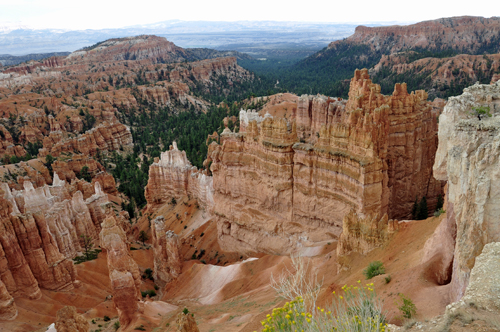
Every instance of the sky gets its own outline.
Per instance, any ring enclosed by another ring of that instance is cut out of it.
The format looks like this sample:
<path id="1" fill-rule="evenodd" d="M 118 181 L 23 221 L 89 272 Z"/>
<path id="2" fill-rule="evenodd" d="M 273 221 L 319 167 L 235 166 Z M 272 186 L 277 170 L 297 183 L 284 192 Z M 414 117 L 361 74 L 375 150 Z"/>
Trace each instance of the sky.
<path id="1" fill-rule="evenodd" d="M 223 21 L 256 20 L 348 23 L 393 22 L 416 22 L 444 17 L 468 15 L 489 17 L 500 16 L 500 2 L 492 1 L 489 6 L 460 5 L 460 1 L 447 1 L 425 0 L 418 1 L 350 0 L 314 0 L 300 1 L 252 0 L 248 1 L 226 0 L 164 0 L 160 1 L 144 0 L 139 1 L 91 0 L 0 0 L 0 25 L 18 24 L 33 28 L 47 28 L 76 30 L 91 29 L 116 28 L 134 25 L 152 23 L 175 19 L 187 21 Z"/>

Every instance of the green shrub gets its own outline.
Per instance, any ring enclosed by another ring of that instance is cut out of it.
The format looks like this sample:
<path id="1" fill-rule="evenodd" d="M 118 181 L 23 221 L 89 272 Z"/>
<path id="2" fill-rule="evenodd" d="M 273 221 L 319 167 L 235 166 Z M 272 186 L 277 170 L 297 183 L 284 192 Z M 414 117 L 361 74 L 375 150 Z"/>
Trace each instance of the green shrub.
<path id="1" fill-rule="evenodd" d="M 134 328 L 134 330 L 146 331 L 146 330 L 142 324 L 141 325 Z"/>
<path id="2" fill-rule="evenodd" d="M 369 263 L 368 267 L 363 271 L 363 275 L 367 278 L 365 279 L 370 279 L 378 275 L 384 274 L 385 273 L 385 269 L 382 262 L 378 261 L 374 261 Z"/>
<path id="3" fill-rule="evenodd" d="M 396 302 L 397 305 L 404 318 L 410 319 L 416 315 L 416 307 L 415 305 L 410 298 L 405 296 L 405 295 L 401 293 L 399 294 L 400 300 L 400 302 Z"/>
<path id="4" fill-rule="evenodd" d="M 441 209 L 435 211 L 434 214 L 435 217 L 438 217 L 442 214 L 446 212 L 446 211 L 441 208 Z"/>
<path id="5" fill-rule="evenodd" d="M 376 332 L 387 331 L 387 327 L 385 316 L 382 311 L 382 306 L 381 301 L 377 298 L 373 288 L 373 284 L 367 284 L 365 287 L 361 286 L 344 286 L 342 295 L 335 295 L 331 305 L 326 308 L 317 307 L 311 312 L 307 312 L 305 308 L 304 301 L 300 296 L 294 300 L 286 303 L 283 307 L 273 309 L 272 314 L 268 314 L 265 320 L 261 321 L 263 328 L 262 332 L 279 331 L 328 331 L 361 332 Z"/>
<path id="6" fill-rule="evenodd" d="M 190 312 L 189 311 L 187 308 L 184 308 L 182 312 L 186 315 Z"/>
<path id="7" fill-rule="evenodd" d="M 153 297 L 157 295 L 155 290 L 147 290 L 145 291 L 141 291 L 142 298 L 143 297 L 145 297 L 149 295 L 149 297 Z"/>
<path id="8" fill-rule="evenodd" d="M 385 280 L 385 284 L 387 284 L 391 282 L 392 281 L 392 277 L 389 275 L 387 276 L 386 276 L 384 280 Z"/>
<path id="9" fill-rule="evenodd" d="M 118 321 L 116 321 L 113 326 L 115 330 L 115 331 L 119 329 L 120 327 L 120 322 Z"/>
<path id="10" fill-rule="evenodd" d="M 153 274 L 153 270 L 150 268 L 146 268 L 148 269 L 145 269 L 143 276 L 143 278 L 148 279 L 154 281 Z"/>
<path id="11" fill-rule="evenodd" d="M 110 317 L 106 315 L 103 317 L 104 322 L 105 321 L 110 321 Z"/>
<path id="12" fill-rule="evenodd" d="M 473 107 L 471 112 L 469 113 L 472 115 L 476 117 L 477 116 L 480 121 L 484 116 L 491 117 L 492 117 L 492 114 L 490 112 L 490 107 L 488 106 L 479 106 L 477 107 Z"/>

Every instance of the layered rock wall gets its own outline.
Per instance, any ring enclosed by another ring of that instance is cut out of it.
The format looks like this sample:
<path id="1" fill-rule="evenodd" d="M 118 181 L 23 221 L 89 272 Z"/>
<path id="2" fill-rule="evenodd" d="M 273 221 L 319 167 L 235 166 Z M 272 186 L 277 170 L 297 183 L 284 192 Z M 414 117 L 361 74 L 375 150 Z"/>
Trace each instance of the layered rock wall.
<path id="1" fill-rule="evenodd" d="M 214 187 L 214 212 L 218 222 L 219 240 L 225 249 L 285 253 L 307 243 L 338 238 L 342 230 L 342 220 L 351 209 L 363 219 L 372 216 L 380 219 L 386 213 L 390 219 L 402 219 L 410 216 L 415 197 L 426 196 L 431 212 L 442 189 L 443 183 L 432 178 L 432 162 L 437 145 L 437 113 L 426 100 L 427 94 L 423 91 L 408 93 L 405 84 L 397 84 L 391 97 L 380 94 L 380 86 L 372 83 L 366 70 L 356 71 L 351 83 L 348 101 L 319 97 L 301 96 L 293 122 L 283 119 L 261 118 L 252 113 L 241 114 L 243 132 L 235 134 L 225 130 L 221 137 L 221 144 L 212 143 L 209 150 Z M 305 139 L 314 144 L 297 142 Z"/>
<path id="2" fill-rule="evenodd" d="M 476 259 L 487 243 L 500 241 L 500 224 L 498 220 L 500 211 L 500 82 L 490 85 L 483 85 L 477 84 L 465 89 L 461 96 L 450 98 L 439 118 L 439 145 L 436 155 L 434 167 L 434 175 L 437 179 L 448 181 L 448 192 L 447 217 L 456 227 L 456 241 L 454 255 L 452 279 L 452 294 L 454 299 L 461 299 L 469 282 L 470 275 Z M 472 109 L 480 106 L 489 107 L 492 117 L 485 116 L 480 121 Z"/>
<path id="3" fill-rule="evenodd" d="M 98 152 L 110 152 L 121 148 L 126 149 L 132 147 L 132 136 L 129 128 L 121 123 L 104 123 L 92 129 L 85 133 L 74 138 L 65 139 L 61 131 L 54 131 L 43 139 L 43 149 L 40 150 L 40 156 L 44 157 L 49 154 L 56 157 L 64 153 L 80 153 L 84 155 L 96 156 Z"/>

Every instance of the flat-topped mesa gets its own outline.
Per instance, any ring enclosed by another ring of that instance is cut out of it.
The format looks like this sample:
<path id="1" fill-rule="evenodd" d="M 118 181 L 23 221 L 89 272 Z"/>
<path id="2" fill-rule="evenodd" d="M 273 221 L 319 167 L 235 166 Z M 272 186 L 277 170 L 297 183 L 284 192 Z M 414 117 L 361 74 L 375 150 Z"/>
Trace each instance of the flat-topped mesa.
<path id="1" fill-rule="evenodd" d="M 434 167 L 434 175 L 438 180 L 448 180 L 448 196 L 447 217 L 452 225 L 456 225 L 456 231 L 449 235 L 455 240 L 453 267 L 451 283 L 452 299 L 458 300 L 462 297 L 469 282 L 470 275 L 476 259 L 485 245 L 491 242 L 500 242 L 499 222 L 500 208 L 500 191 L 498 170 L 500 166 L 500 82 L 490 85 L 477 84 L 465 89 L 462 95 L 450 98 L 439 118 L 439 145 L 436 155 Z M 492 117 L 483 116 L 480 121 L 477 114 L 477 107 L 483 107 L 489 109 Z"/>
<path id="2" fill-rule="evenodd" d="M 160 160 L 156 160 L 150 167 L 149 172 L 149 179 L 145 191 L 145 196 L 148 203 L 148 209 L 158 205 L 171 202 L 172 198 L 179 199 L 184 196 L 190 196 L 196 199 L 201 208 L 211 211 L 213 204 L 213 190 L 212 177 L 208 176 L 200 171 L 189 162 L 184 151 L 179 151 L 175 141 L 168 151 L 162 152 Z"/>
<path id="3" fill-rule="evenodd" d="M 117 223 L 114 217 L 110 215 L 103 221 L 100 236 L 100 241 L 101 247 L 107 251 L 107 261 L 111 286 L 113 290 L 113 301 L 118 312 L 120 323 L 122 327 L 127 327 L 129 324 L 139 312 L 139 303 L 141 299 L 140 287 L 141 283 L 140 270 L 130 254 L 125 233 Z"/>
<path id="4" fill-rule="evenodd" d="M 164 219 L 161 215 L 154 220 L 153 235 L 154 269 L 154 278 L 157 284 L 163 286 L 172 280 L 177 278 L 181 272 L 182 264 L 179 253 L 180 244 L 178 235 L 176 235 L 173 231 L 165 229 Z"/>
<path id="5" fill-rule="evenodd" d="M 214 189 L 214 212 L 217 217 L 219 242 L 225 250 L 261 251 L 280 254 L 286 254 L 301 246 L 320 241 L 338 238 L 342 230 L 342 219 L 352 209 L 362 220 L 372 216 L 379 219 L 386 214 L 391 219 L 404 219 L 410 216 L 415 197 L 426 196 L 431 212 L 444 183 L 432 179 L 432 162 L 436 150 L 437 112 L 426 100 L 427 94 L 423 91 L 408 93 L 405 84 L 397 84 L 391 97 L 380 94 L 380 86 L 371 82 L 366 69 L 356 71 L 351 83 L 348 101 L 320 96 L 299 98 L 297 110 L 291 121 L 281 118 L 261 118 L 253 112 L 241 112 L 240 119 L 254 118 L 260 120 L 249 121 L 243 132 L 233 133 L 224 129 L 219 144 L 211 142 L 207 160 L 211 161 Z M 302 143 L 298 140 L 315 144 Z"/>

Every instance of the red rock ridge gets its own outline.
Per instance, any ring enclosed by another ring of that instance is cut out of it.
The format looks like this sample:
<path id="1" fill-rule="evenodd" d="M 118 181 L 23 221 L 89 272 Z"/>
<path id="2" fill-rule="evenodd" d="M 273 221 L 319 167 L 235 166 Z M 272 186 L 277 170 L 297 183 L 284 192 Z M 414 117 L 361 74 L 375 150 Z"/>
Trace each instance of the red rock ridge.
<path id="1" fill-rule="evenodd" d="M 57 131 L 51 132 L 49 136 L 45 137 L 43 141 L 43 149 L 40 149 L 40 156 L 43 157 L 49 154 L 55 157 L 59 156 L 62 152 L 71 153 L 81 153 L 85 155 L 96 156 L 98 151 L 106 152 L 110 152 L 121 148 L 128 149 L 132 146 L 132 136 L 129 128 L 121 123 L 103 123 L 103 124 L 86 132 L 86 133 L 73 138 L 64 139 L 62 133 Z"/>
<path id="2" fill-rule="evenodd" d="M 478 80 L 478 75 L 479 71 L 486 72 L 490 70 L 494 72 L 499 70 L 500 66 L 500 54 L 480 55 L 472 55 L 462 54 L 444 59 L 436 58 L 425 58 L 414 61 L 410 63 L 406 63 L 404 54 L 392 54 L 390 55 L 383 55 L 378 64 L 371 70 L 371 74 L 375 74 L 383 68 L 387 67 L 397 74 L 406 74 L 417 75 L 429 72 L 433 83 L 445 83 L 450 84 L 452 81 L 467 78 L 474 82 Z M 493 75 L 492 81 L 495 79 Z"/>
<path id="3" fill-rule="evenodd" d="M 485 41 L 492 40 L 497 37 L 500 30 L 500 18 L 496 17 L 487 18 L 468 16 L 444 18 L 430 21 L 425 21 L 410 25 L 404 26 L 395 26 L 373 27 L 359 26 L 355 29 L 355 33 L 346 39 L 349 42 L 356 44 L 368 44 L 373 49 L 381 49 L 390 53 L 394 53 L 402 50 L 418 47 L 433 49 L 443 48 L 444 49 L 461 49 L 465 48 L 474 51 Z M 336 48 L 341 41 L 336 41 L 329 44 L 328 48 Z"/>

